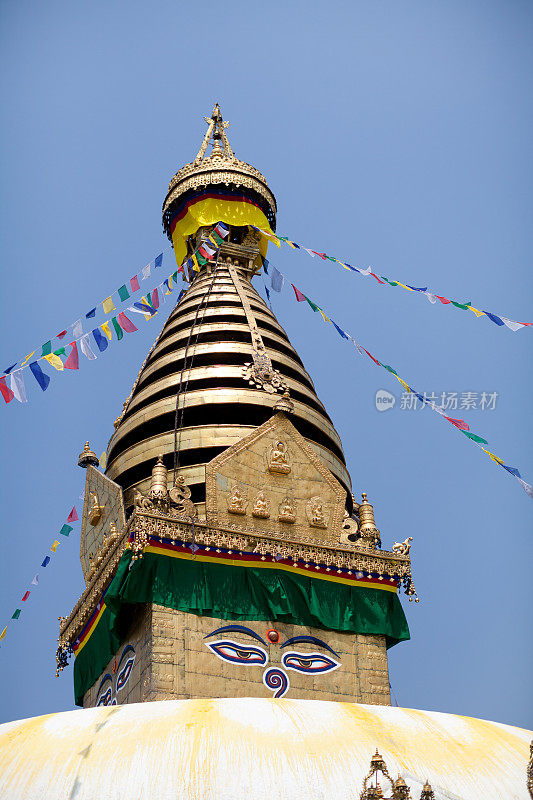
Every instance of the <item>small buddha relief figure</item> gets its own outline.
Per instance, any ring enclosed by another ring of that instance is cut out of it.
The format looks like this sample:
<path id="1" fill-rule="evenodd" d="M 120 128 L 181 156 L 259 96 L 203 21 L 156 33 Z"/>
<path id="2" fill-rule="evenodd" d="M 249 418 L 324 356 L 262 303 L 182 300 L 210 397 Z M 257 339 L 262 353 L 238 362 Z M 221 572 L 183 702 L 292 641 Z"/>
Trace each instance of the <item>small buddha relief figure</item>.
<path id="1" fill-rule="evenodd" d="M 326 528 L 327 524 L 322 500 L 319 496 L 315 496 L 308 501 L 307 506 L 307 513 L 310 525 L 313 527 Z"/>
<path id="2" fill-rule="evenodd" d="M 268 457 L 268 468 L 271 473 L 285 474 L 285 475 L 290 473 L 291 469 L 285 443 L 282 441 L 276 441 L 274 445 L 271 448 Z"/>
<path id="3" fill-rule="evenodd" d="M 227 511 L 231 514 L 242 515 L 246 515 L 246 499 L 241 490 L 236 486 L 235 486 L 229 498 L 228 502 Z"/>
<path id="4" fill-rule="evenodd" d="M 296 517 L 293 505 L 291 503 L 289 498 L 287 496 L 282 502 L 279 507 L 278 521 L 286 523 L 291 524 L 295 523 Z"/>
<path id="5" fill-rule="evenodd" d="M 90 498 L 88 506 L 88 520 L 91 525 L 94 526 L 98 523 L 102 516 L 104 506 L 99 504 L 98 495 L 94 492 L 90 492 Z"/>
<path id="6" fill-rule="evenodd" d="M 257 496 L 255 500 L 252 512 L 252 516 L 257 518 L 261 518 L 266 519 L 270 517 L 270 505 L 266 499 L 264 491 L 260 491 Z"/>

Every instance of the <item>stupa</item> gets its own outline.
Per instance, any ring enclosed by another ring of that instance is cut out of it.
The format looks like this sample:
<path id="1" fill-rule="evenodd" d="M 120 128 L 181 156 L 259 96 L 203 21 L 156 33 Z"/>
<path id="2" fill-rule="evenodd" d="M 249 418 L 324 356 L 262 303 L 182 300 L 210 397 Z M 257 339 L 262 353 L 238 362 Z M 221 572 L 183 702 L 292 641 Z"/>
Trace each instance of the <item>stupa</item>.
<path id="1" fill-rule="evenodd" d="M 262 173 L 234 155 L 218 104 L 214 106 L 198 156 L 173 176 L 163 206 L 163 226 L 188 283 L 141 368 L 114 426 L 103 473 L 87 441 L 78 462 L 87 471 L 81 537 L 81 561 L 86 587 L 71 613 L 60 621 L 59 671 L 73 654 L 75 700 L 83 709 L 0 726 L 5 796 L 86 800 L 93 798 L 239 798 L 245 791 L 258 798 L 456 798 L 525 798 L 529 732 L 496 723 L 391 707 L 387 649 L 410 637 L 398 592 L 417 600 L 411 573 L 409 530 L 380 534 L 367 493 L 353 489 L 339 436 L 286 332 L 253 286 L 253 278 L 261 271 L 276 222 L 277 202 Z"/>

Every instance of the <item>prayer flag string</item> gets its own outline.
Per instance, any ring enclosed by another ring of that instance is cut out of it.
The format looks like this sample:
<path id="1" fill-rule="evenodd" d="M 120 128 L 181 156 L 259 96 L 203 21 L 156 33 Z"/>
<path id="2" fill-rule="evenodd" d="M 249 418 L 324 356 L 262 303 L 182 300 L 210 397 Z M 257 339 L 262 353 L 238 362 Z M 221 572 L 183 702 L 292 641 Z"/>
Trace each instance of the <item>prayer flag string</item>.
<path id="1" fill-rule="evenodd" d="M 67 522 L 63 524 L 58 534 L 68 538 L 74 527 L 70 523 L 74 523 L 79 521 L 76 505 L 73 507 L 67 518 Z M 24 606 L 15 608 L 8 622 L 3 628 L 0 633 L 0 643 L 5 638 L 8 632 L 8 626 L 11 622 L 19 620 L 21 616 Z M 20 603 L 27 603 L 34 588 L 27 588 L 20 598 Z M 39 581 L 40 572 L 36 572 L 28 586 L 32 587 L 40 586 Z M 45 555 L 40 565 L 41 569 L 47 568 L 51 561 L 51 555 Z M 50 547 L 49 552 L 56 553 L 57 549 L 61 543 L 55 538 Z"/>
<path id="2" fill-rule="evenodd" d="M 436 304 L 438 299 L 440 304 L 453 306 L 459 309 L 472 311 L 476 317 L 486 316 L 495 324 L 501 327 L 505 326 L 513 332 L 525 327 L 533 326 L 533 322 L 518 322 L 472 306 L 470 301 L 460 302 L 429 292 L 427 287 L 416 287 L 374 273 L 370 267 L 364 269 L 360 267 L 355 267 L 334 257 L 328 255 L 324 252 L 319 252 L 300 245 L 286 237 L 279 236 L 263 229 L 252 226 L 271 241 L 279 246 L 283 242 L 293 250 L 304 250 L 312 257 L 318 257 L 325 261 L 335 262 L 345 269 L 359 274 L 365 277 L 372 277 L 381 285 L 387 284 L 393 287 L 401 287 L 407 291 L 423 294 L 431 304 Z"/>
<path id="3" fill-rule="evenodd" d="M 351 341 L 361 355 L 365 355 L 369 358 L 378 366 L 386 370 L 394 376 L 402 386 L 406 392 L 414 394 L 421 403 L 427 405 L 449 423 L 459 430 L 462 434 L 478 445 L 489 458 L 504 469 L 518 481 L 528 496 L 533 499 L 533 487 L 523 479 L 518 469 L 505 464 L 504 460 L 483 446 L 488 444 L 487 440 L 471 431 L 467 422 L 461 419 L 455 419 L 446 415 L 443 406 L 438 406 L 431 400 L 411 387 L 391 366 L 381 362 L 334 321 L 325 314 L 324 310 L 320 307 L 293 284 L 291 284 L 297 302 L 306 302 L 314 312 L 319 312 L 323 320 L 331 324 L 343 339 Z M 271 278 L 271 288 L 280 293 L 285 281 L 285 276 L 269 263 L 267 271 Z"/>

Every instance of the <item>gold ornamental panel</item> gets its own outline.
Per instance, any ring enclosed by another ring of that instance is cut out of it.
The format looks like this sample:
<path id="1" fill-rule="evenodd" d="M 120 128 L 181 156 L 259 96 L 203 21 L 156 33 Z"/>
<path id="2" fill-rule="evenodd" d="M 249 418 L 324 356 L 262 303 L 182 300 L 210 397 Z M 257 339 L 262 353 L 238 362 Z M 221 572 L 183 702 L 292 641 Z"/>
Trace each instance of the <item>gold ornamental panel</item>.
<path id="1" fill-rule="evenodd" d="M 104 543 L 106 536 L 112 531 L 112 524 L 119 531 L 123 530 L 126 521 L 121 487 L 93 466 L 89 465 L 86 472 L 85 492 L 81 528 L 80 557 L 83 573 L 86 581 L 91 569 L 91 561 L 95 560 Z"/>
<path id="2" fill-rule="evenodd" d="M 215 458 L 206 467 L 206 511 L 208 524 L 232 529 L 243 532 L 252 531 L 266 538 L 326 546 L 337 546 L 341 540 L 347 492 L 283 413 L 277 413 L 271 419 Z"/>

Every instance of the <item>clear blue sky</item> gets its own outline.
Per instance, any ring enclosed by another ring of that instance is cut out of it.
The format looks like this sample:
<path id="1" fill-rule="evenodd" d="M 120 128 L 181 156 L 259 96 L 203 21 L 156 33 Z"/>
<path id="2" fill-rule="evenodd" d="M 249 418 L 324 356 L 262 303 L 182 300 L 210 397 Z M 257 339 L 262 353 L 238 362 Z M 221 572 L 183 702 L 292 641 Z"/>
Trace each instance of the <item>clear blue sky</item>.
<path id="1" fill-rule="evenodd" d="M 0 2 L 1 99 L 2 369 L 43 342 L 133 275 L 163 247 L 160 209 L 171 175 L 197 153 L 213 103 L 219 100 L 236 154 L 262 170 L 279 200 L 278 231 L 308 246 L 405 282 L 523 321 L 532 321 L 531 287 L 533 6 L 527 2 L 392 0 L 250 3 L 40 2 Z M 469 715 L 531 727 L 532 504 L 515 480 L 430 410 L 401 410 L 399 385 L 286 293 L 275 300 L 275 310 L 301 356 L 341 436 L 356 495 L 368 491 L 385 546 L 412 535 L 414 576 L 422 602 L 405 605 L 413 638 L 390 652 L 391 682 L 399 705 Z M 466 311 L 430 305 L 426 300 L 286 249 L 270 254 L 275 263 L 366 347 L 422 392 L 498 392 L 495 410 L 460 412 L 503 458 L 532 481 L 531 349 L 533 329 L 512 333 Z M 0 567 L 0 628 L 15 609 L 67 514 L 83 489 L 84 474 L 75 463 L 86 438 L 101 453 L 145 355 L 164 321 L 161 314 L 90 363 L 83 359 L 79 372 L 55 374 L 45 395 L 28 380 L 30 403 L 2 407 L 2 525 Z M 73 707 L 72 670 L 54 678 L 58 615 L 69 613 L 82 590 L 78 530 L 61 547 L 0 648 L 1 721 Z M 394 409 L 378 414 L 374 399 L 378 389 L 390 390 L 399 398 Z"/>

